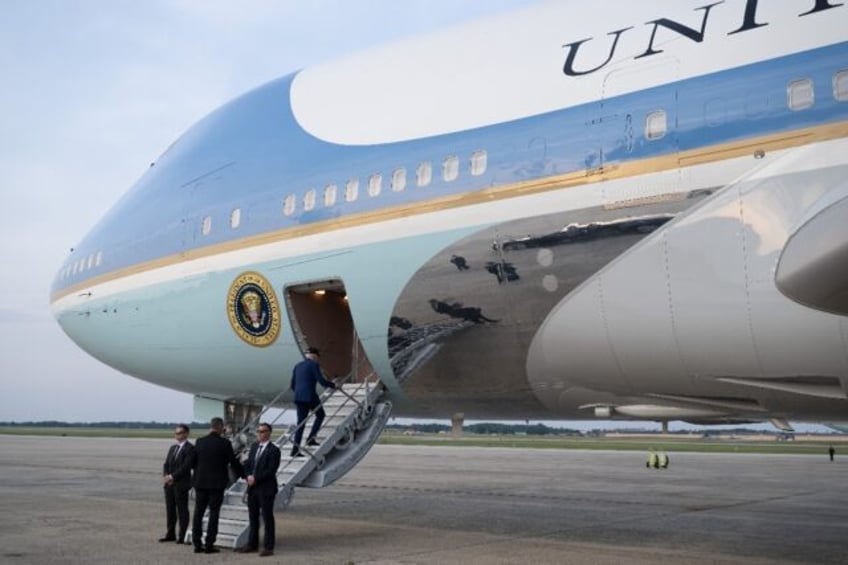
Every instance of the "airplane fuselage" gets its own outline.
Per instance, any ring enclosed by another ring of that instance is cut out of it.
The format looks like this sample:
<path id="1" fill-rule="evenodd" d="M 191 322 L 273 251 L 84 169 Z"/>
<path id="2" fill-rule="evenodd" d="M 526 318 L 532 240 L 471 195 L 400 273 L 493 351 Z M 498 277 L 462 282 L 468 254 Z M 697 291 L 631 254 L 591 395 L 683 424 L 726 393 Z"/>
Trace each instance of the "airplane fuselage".
<path id="1" fill-rule="evenodd" d="M 203 119 L 170 147 L 74 250 L 57 276 L 51 293 L 55 315 L 65 331 L 86 351 L 122 372 L 203 398 L 265 403 L 287 386 L 287 373 L 308 344 L 327 352 L 325 368 L 332 376 L 358 370 L 355 361 L 365 358 L 405 415 L 578 418 L 605 416 L 712 422 L 785 418 L 827 421 L 844 419 L 848 405 L 848 331 L 845 268 L 825 269 L 833 288 L 820 289 L 820 269 L 842 263 L 848 176 L 848 6 L 823 0 L 771 3 L 730 1 L 619 3 L 603 18 L 591 17 L 590 2 L 552 3 L 294 73 L 245 94 Z"/>

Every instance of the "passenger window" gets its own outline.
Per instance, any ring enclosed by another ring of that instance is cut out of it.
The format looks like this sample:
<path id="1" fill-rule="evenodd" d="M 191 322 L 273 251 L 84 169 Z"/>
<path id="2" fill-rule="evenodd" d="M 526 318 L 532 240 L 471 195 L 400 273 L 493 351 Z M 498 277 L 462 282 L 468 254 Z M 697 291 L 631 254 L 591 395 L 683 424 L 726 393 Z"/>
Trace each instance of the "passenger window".
<path id="1" fill-rule="evenodd" d="M 431 182 L 432 178 L 432 164 L 428 161 L 419 164 L 416 170 L 416 183 L 418 187 L 424 187 L 428 186 Z"/>
<path id="2" fill-rule="evenodd" d="M 347 181 L 345 191 L 345 199 L 348 203 L 357 200 L 358 196 L 359 183 L 358 179 L 351 179 Z"/>
<path id="3" fill-rule="evenodd" d="M 324 206 L 327 207 L 333 206 L 335 204 L 337 196 L 337 186 L 334 184 L 330 184 L 325 187 L 324 194 Z"/>
<path id="4" fill-rule="evenodd" d="M 94 255 L 92 254 L 88 256 L 87 262 L 86 269 L 91 269 L 94 263 Z"/>
<path id="5" fill-rule="evenodd" d="M 797 111 L 812 107 L 814 103 L 814 89 L 812 80 L 808 79 L 801 79 L 789 83 L 787 90 L 787 103 L 790 110 Z"/>
<path id="6" fill-rule="evenodd" d="M 99 251 L 96 255 L 95 262 L 95 266 L 100 266 L 102 262 L 102 251 Z"/>
<path id="7" fill-rule="evenodd" d="M 316 193 L 315 189 L 310 189 L 305 193 L 304 198 L 304 211 L 310 211 L 315 208 L 316 200 Z"/>
<path id="8" fill-rule="evenodd" d="M 211 216 L 207 216 L 202 219 L 201 231 L 203 236 L 207 236 L 211 233 L 212 225 L 212 220 Z"/>
<path id="9" fill-rule="evenodd" d="M 378 196 L 381 191 L 382 179 L 382 175 L 378 173 L 374 173 L 369 177 L 368 190 L 369 196 L 374 197 Z"/>
<path id="10" fill-rule="evenodd" d="M 663 110 L 658 110 L 647 114 L 645 128 L 645 137 L 649 140 L 658 140 L 665 136 L 667 129 L 667 113 Z"/>
<path id="11" fill-rule="evenodd" d="M 833 80 L 833 92 L 834 98 L 838 101 L 844 101 L 848 100 L 848 70 L 841 70 L 834 75 Z"/>
<path id="12" fill-rule="evenodd" d="M 296 201 L 297 199 L 295 195 L 291 194 L 286 197 L 284 201 L 283 210 L 283 214 L 286 216 L 290 216 L 294 213 L 296 206 Z"/>
<path id="13" fill-rule="evenodd" d="M 442 164 L 442 174 L 443 180 L 449 182 L 454 180 L 458 177 L 459 169 L 459 163 L 458 156 L 446 156 Z"/>
<path id="14" fill-rule="evenodd" d="M 232 210 L 230 218 L 230 224 L 232 229 L 238 228 L 240 224 L 241 214 L 240 207 Z"/>
<path id="15" fill-rule="evenodd" d="M 483 175 L 487 167 L 487 152 L 483 150 L 472 152 L 470 163 L 470 171 L 473 176 L 478 176 Z"/>
<path id="16" fill-rule="evenodd" d="M 392 176 L 391 187 L 393 191 L 398 192 L 403 191 L 406 186 L 406 168 L 400 168 L 393 171 Z"/>

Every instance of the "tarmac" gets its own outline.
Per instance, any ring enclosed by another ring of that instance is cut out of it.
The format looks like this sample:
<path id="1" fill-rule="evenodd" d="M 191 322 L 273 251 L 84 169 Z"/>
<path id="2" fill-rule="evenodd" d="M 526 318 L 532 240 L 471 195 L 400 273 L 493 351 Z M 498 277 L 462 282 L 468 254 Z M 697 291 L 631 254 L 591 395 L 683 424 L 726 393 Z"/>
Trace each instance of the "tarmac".
<path id="1" fill-rule="evenodd" d="M 635 452 L 377 445 L 355 469 L 330 487 L 316 490 L 299 488 L 287 510 L 277 512 L 276 555 L 268 558 L 224 552 L 214 555 L 194 555 L 190 546 L 156 542 L 164 533 L 164 509 L 160 478 L 162 462 L 170 444 L 169 440 L 0 436 L 0 564 L 229 563 L 426 564 L 669 563 L 844 563 L 848 530 L 848 455 L 839 454 L 831 464 L 824 448 L 821 456 L 673 453 L 667 470 L 646 469 L 646 453 Z"/>

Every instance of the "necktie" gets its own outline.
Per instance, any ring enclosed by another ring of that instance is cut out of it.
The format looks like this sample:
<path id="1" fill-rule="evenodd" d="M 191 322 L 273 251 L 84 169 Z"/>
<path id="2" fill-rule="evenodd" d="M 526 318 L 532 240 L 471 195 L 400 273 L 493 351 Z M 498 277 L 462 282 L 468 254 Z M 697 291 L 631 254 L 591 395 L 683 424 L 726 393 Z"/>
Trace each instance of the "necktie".
<path id="1" fill-rule="evenodd" d="M 264 450 L 264 448 L 266 446 L 262 445 L 261 444 L 257 453 L 257 458 L 256 456 L 257 462 L 262 455 Z"/>

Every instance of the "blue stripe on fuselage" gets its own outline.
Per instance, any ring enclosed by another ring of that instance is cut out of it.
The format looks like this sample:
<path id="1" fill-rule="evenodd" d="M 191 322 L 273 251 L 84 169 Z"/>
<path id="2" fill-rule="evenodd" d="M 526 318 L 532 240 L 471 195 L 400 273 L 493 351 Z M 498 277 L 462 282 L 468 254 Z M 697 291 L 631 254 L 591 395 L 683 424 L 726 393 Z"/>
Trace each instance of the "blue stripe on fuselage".
<path id="1" fill-rule="evenodd" d="M 848 67 L 848 42 L 834 45 L 506 123 L 412 141 L 370 146 L 343 146 L 318 140 L 304 131 L 292 115 L 289 96 L 293 75 L 286 76 L 248 93 L 218 109 L 187 131 L 143 176 L 87 236 L 68 259 L 65 267 L 102 250 L 102 263 L 54 280 L 53 295 L 95 276 L 205 246 L 399 204 L 422 202 L 435 198 L 597 167 L 602 154 L 605 163 L 629 162 L 836 122 L 848 119 L 848 104 L 834 100 L 832 82 L 834 73 Z M 817 96 L 813 108 L 792 112 L 786 105 L 786 84 L 800 78 L 812 78 Z M 643 133 L 645 115 L 662 107 L 668 114 L 669 131 L 661 140 L 647 142 Z M 440 176 L 441 161 L 447 155 L 458 155 L 463 166 L 458 180 L 445 183 Z M 471 152 L 483 149 L 489 154 L 486 174 L 472 177 L 466 167 Z M 415 167 L 424 160 L 433 163 L 433 182 L 426 188 L 414 187 Z M 394 192 L 389 188 L 391 172 L 405 166 L 408 178 L 406 191 Z M 383 175 L 383 192 L 377 198 L 367 196 L 367 178 L 376 171 Z M 337 203 L 328 209 L 322 205 L 323 187 L 331 183 L 339 185 Z M 344 202 L 344 185 L 349 178 L 359 178 L 359 198 L 353 202 Z M 290 193 L 298 196 L 298 212 L 290 217 L 282 215 L 282 201 Z M 314 187 L 318 195 L 315 210 L 303 212 L 303 193 Z M 212 215 L 214 227 L 208 236 L 200 236 L 200 219 Z M 243 219 L 237 230 L 229 227 L 229 213 L 240 207 Z"/>

